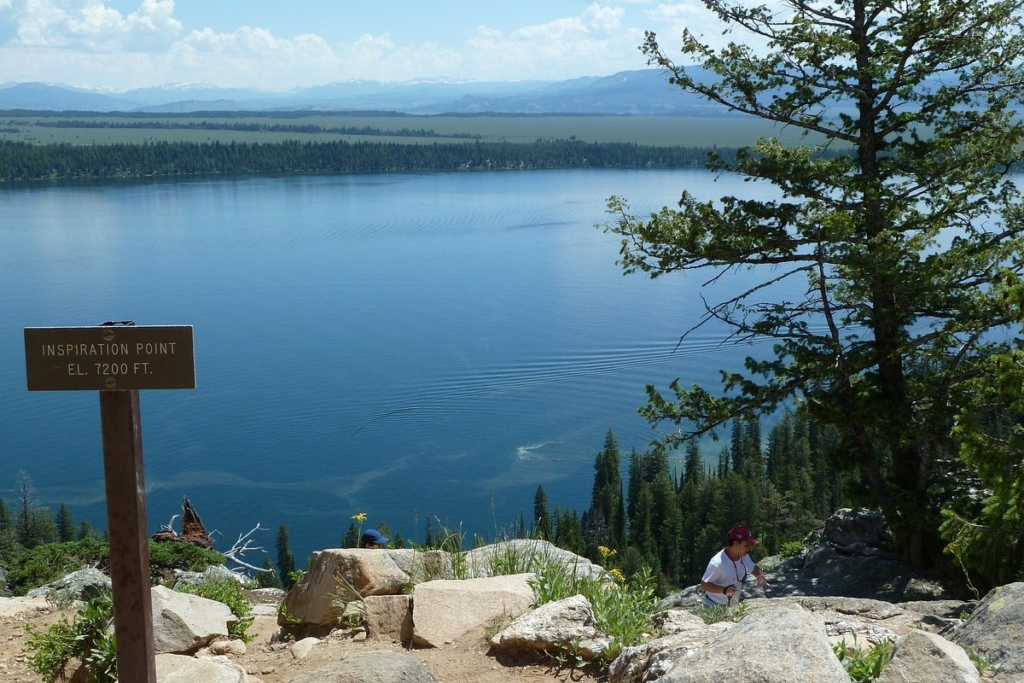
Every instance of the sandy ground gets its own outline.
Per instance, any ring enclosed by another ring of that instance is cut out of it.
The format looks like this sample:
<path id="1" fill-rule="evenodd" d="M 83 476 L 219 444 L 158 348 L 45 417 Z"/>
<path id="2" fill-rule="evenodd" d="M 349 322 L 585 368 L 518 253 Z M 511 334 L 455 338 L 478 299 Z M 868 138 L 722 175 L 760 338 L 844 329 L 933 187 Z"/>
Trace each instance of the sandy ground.
<path id="1" fill-rule="evenodd" d="M 430 649 L 407 649 L 399 643 L 367 640 L 359 634 L 354 635 L 337 632 L 323 639 L 300 661 L 293 656 L 286 643 L 275 642 L 278 629 L 271 605 L 257 607 L 259 615 L 248 631 L 256 636 L 248 645 L 246 655 L 230 657 L 263 683 L 287 683 L 301 674 L 312 672 L 351 653 L 384 650 L 403 652 L 423 663 L 440 683 L 488 683 L 595 682 L 597 678 L 579 671 L 559 670 L 549 663 L 501 660 L 489 654 L 483 632 L 471 633 L 442 648 Z M 23 625 L 30 624 L 39 630 L 60 618 L 61 613 L 50 609 L 44 599 L 0 600 L 0 683 L 40 683 L 43 679 L 28 670 L 24 646 L 28 638 Z M 67 611 L 69 620 L 73 612 Z"/>

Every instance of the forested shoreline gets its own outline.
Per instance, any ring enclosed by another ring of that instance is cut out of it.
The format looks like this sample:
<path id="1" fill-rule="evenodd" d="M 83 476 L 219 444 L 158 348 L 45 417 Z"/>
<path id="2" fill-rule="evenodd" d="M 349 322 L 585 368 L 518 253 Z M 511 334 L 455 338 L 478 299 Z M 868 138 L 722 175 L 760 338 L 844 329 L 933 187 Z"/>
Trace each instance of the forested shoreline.
<path id="1" fill-rule="evenodd" d="M 311 174 L 560 169 L 587 168 L 638 169 L 705 168 L 709 153 L 727 154 L 725 150 L 703 147 L 660 147 L 626 143 L 591 143 L 574 140 L 542 140 L 529 144 L 494 142 L 407 144 L 388 142 L 300 142 L 266 143 L 218 142 L 205 143 L 169 142 L 80 146 L 68 144 L 39 145 L 17 142 L 0 142 L 0 183 L 24 181 L 269 174 Z"/>

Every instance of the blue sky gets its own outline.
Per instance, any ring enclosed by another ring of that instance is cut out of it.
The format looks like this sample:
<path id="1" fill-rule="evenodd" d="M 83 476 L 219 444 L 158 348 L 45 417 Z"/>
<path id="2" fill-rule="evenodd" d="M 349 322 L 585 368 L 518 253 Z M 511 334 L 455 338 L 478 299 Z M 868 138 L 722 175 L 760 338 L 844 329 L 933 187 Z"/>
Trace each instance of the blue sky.
<path id="1" fill-rule="evenodd" d="M 599 76 L 648 66 L 638 48 L 645 30 L 655 30 L 663 47 L 676 49 L 684 27 L 713 39 L 722 32 L 698 0 L 665 3 L 654 0 L 565 1 L 553 0 L 378 0 L 373 2 L 339 0 L 0 0 L 0 82 L 34 81 L 118 90 L 164 84 L 195 83 L 281 90 L 353 79 L 400 81 L 429 77 L 475 80 L 559 80 L 583 76 Z"/>

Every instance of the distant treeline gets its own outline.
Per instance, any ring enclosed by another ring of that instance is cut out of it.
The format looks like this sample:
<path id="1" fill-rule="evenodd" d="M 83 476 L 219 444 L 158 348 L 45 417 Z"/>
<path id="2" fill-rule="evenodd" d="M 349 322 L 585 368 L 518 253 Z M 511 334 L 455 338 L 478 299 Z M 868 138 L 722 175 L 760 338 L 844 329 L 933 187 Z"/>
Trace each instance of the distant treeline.
<path id="1" fill-rule="evenodd" d="M 668 169 L 705 167 L 710 152 L 727 155 L 728 151 L 702 147 L 659 147 L 625 143 L 590 143 L 572 140 L 539 140 L 530 144 L 467 142 L 416 144 L 373 142 L 336 142 L 224 143 L 163 142 L 82 146 L 69 144 L 39 145 L 17 142 L 0 142 L 0 182 L 47 180 L 302 173 L 306 174 L 544 169 L 567 168 Z"/>
<path id="2" fill-rule="evenodd" d="M 241 123 L 218 122 L 205 120 L 184 122 L 104 120 L 90 121 L 78 119 L 38 120 L 33 125 L 43 128 L 88 129 L 138 129 L 171 130 L 223 130 L 236 132 L 319 134 L 329 134 L 431 138 L 436 137 L 478 139 L 482 136 L 465 133 L 441 134 L 432 129 L 383 129 L 369 126 L 327 127 L 311 124 L 295 125 L 291 124 Z"/>

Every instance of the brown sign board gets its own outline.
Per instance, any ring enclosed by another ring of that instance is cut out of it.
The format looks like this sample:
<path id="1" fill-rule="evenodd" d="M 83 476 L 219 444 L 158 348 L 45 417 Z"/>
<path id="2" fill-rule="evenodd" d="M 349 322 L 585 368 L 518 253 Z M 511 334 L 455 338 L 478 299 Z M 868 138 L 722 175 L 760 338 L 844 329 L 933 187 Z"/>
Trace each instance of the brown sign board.
<path id="1" fill-rule="evenodd" d="M 95 390 L 195 389 L 193 326 L 97 326 L 93 327 L 24 328 L 27 385 L 29 391 Z"/>

